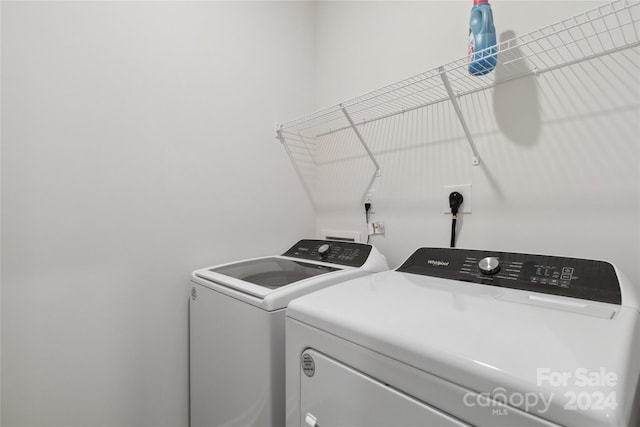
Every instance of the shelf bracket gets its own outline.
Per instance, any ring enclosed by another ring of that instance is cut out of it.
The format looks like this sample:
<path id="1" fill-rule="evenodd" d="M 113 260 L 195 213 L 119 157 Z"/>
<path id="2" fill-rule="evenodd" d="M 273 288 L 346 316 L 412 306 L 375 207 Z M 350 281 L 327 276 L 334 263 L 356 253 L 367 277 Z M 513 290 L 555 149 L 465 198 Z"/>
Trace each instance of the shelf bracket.
<path id="1" fill-rule="evenodd" d="M 280 125 L 276 125 L 276 133 L 275 137 L 280 141 L 284 148 L 291 162 L 298 177 L 301 182 L 306 193 L 315 211 L 317 208 L 311 190 L 308 186 L 304 177 L 298 166 L 290 149 L 284 137 L 282 132 L 282 128 Z"/>
<path id="2" fill-rule="evenodd" d="M 454 92 L 448 79 L 446 72 L 442 66 L 438 69 L 441 76 L 442 80 L 451 102 L 461 124 L 467 138 L 468 143 L 472 152 L 472 165 L 476 166 L 480 164 L 480 157 L 477 150 L 470 131 L 467 125 L 461 110 L 457 98 L 457 96 Z"/>
<path id="3" fill-rule="evenodd" d="M 372 188 L 376 178 L 381 176 L 381 170 L 380 166 L 375 157 L 369 148 L 346 109 L 341 104 L 340 107 L 351 128 L 352 128 L 359 141 L 367 153 L 369 157 L 373 163 L 376 169 L 373 174 L 365 191 L 363 194 L 363 202 L 367 195 Z"/>

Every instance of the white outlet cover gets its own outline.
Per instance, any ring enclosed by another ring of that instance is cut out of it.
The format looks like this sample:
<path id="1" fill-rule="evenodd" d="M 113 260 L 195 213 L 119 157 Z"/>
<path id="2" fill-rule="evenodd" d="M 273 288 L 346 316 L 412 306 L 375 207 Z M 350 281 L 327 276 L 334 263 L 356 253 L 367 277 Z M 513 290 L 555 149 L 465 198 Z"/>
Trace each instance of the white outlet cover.
<path id="1" fill-rule="evenodd" d="M 447 214 L 451 214 L 451 209 L 449 205 L 449 193 L 456 191 L 463 195 L 463 202 L 460 208 L 459 213 L 466 214 L 472 214 L 472 184 L 461 184 L 459 185 L 445 185 L 443 191 L 443 213 Z"/>

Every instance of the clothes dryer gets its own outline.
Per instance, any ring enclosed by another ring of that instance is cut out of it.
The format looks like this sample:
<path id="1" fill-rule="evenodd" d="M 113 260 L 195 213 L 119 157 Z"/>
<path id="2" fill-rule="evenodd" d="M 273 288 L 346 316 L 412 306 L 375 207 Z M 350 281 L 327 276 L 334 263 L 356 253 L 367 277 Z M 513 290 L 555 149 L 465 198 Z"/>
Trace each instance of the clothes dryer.
<path id="1" fill-rule="evenodd" d="M 576 426 L 639 426 L 640 322 L 636 289 L 615 267 L 607 262 L 561 257 L 476 250 L 423 248 L 415 252 L 398 269 L 351 280 L 292 301 L 288 306 L 286 325 L 287 365 L 287 427 L 387 426 Z"/>

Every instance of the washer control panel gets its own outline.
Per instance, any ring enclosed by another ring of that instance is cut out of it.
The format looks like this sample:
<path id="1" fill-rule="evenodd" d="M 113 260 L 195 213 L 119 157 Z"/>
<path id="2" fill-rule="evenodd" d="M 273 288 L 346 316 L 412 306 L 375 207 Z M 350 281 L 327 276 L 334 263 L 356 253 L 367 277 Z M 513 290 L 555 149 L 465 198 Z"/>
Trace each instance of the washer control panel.
<path id="1" fill-rule="evenodd" d="M 614 267 L 609 263 L 601 261 L 540 255 L 443 248 L 421 248 L 411 255 L 397 271 L 455 280 L 564 296 L 609 303 L 621 304 L 621 295 L 619 282 Z"/>
<path id="2" fill-rule="evenodd" d="M 282 255 L 285 256 L 309 260 L 320 261 L 341 265 L 356 267 L 362 266 L 366 261 L 371 251 L 371 245 L 349 242 L 322 240 L 305 239 L 300 241 Z"/>

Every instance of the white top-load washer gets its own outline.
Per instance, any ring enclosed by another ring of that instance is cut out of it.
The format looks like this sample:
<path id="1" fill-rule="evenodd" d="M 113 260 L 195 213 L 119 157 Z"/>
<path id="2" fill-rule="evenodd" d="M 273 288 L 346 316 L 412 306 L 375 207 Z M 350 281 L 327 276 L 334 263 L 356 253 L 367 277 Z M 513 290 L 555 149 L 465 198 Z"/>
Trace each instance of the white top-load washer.
<path id="1" fill-rule="evenodd" d="M 290 302 L 286 321 L 287 371 L 287 427 L 381 426 L 577 426 L 640 426 L 640 317 L 635 289 L 614 266 L 606 262 L 581 259 L 475 250 L 420 248 L 396 270 L 355 279 Z"/>
<path id="2" fill-rule="evenodd" d="M 285 331 L 285 308 L 292 299 L 343 281 L 388 269 L 386 258 L 369 244 L 321 240 L 301 240 L 282 255 L 257 258 L 197 270 L 192 273 L 190 309 L 190 412 L 191 426 L 199 427 L 237 426 L 282 427 L 285 421 Z"/>

